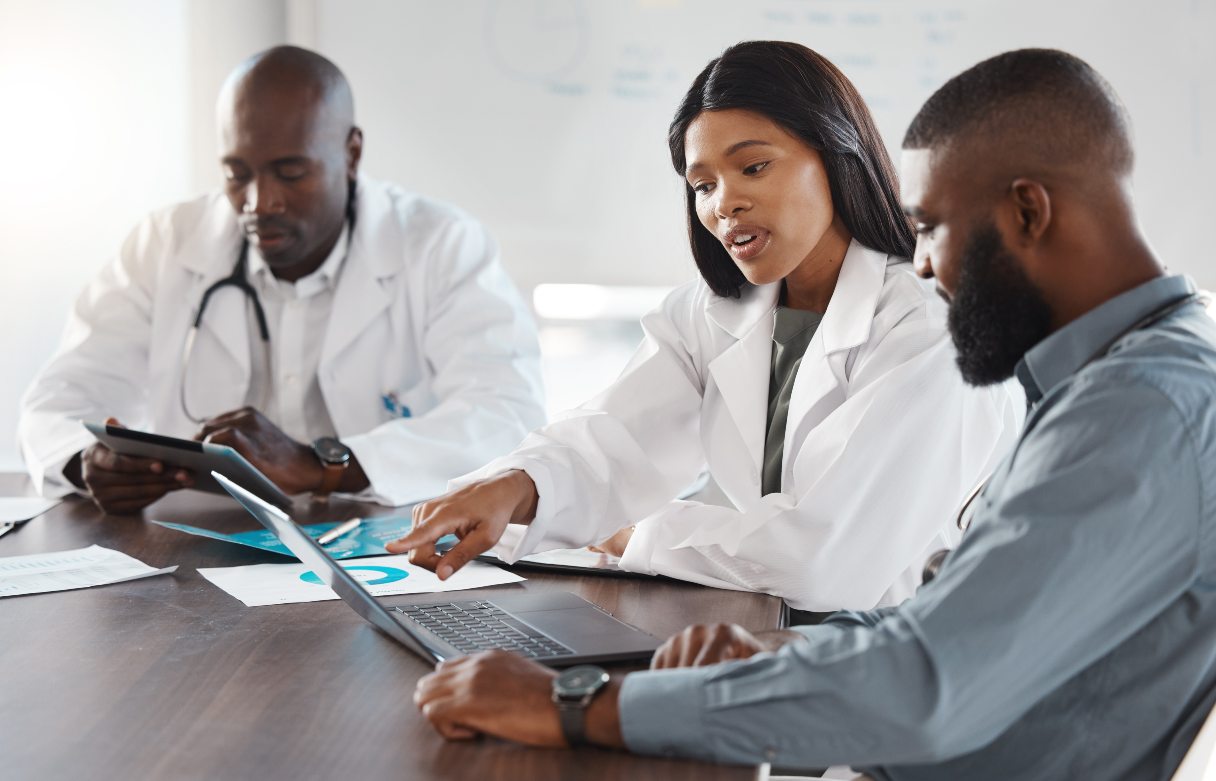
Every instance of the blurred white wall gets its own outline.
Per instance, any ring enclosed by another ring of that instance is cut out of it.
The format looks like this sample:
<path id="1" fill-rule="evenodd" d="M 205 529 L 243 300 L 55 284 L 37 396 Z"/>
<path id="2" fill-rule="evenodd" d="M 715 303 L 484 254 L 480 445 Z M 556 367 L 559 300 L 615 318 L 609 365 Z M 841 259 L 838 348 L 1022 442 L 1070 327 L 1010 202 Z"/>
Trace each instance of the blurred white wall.
<path id="1" fill-rule="evenodd" d="M 1216 3 L 1200 0 L 1074 0 L 920 0 L 761 0 L 744 4 L 720 0 L 303 0 L 0 0 L 0 356 L 0 469 L 19 467 L 13 441 L 19 396 L 57 341 L 70 301 L 146 211 L 218 185 L 213 104 L 224 75 L 246 55 L 283 41 L 311 46 L 337 61 L 353 82 L 358 119 L 367 134 L 366 172 L 459 204 L 486 222 L 501 241 L 508 267 L 526 294 L 543 281 L 670 287 L 695 273 L 684 244 L 680 181 L 671 170 L 664 137 L 670 114 L 693 75 L 728 43 L 757 36 L 799 40 L 832 57 L 864 92 L 892 151 L 919 103 L 947 77 L 987 55 L 1022 45 L 1059 46 L 1085 57 L 1108 77 L 1127 102 L 1137 130 L 1139 211 L 1148 234 L 1170 266 L 1216 288 L 1216 268 L 1204 241 L 1207 216 L 1216 210 L 1216 85 Z M 546 368 L 556 408 L 581 400 L 617 372 L 638 332 L 635 324 L 556 322 L 545 328 Z"/>
<path id="2" fill-rule="evenodd" d="M 128 232 L 147 211 L 218 185 L 219 176 L 215 152 L 214 101 L 223 78 L 236 62 L 255 51 L 286 39 L 285 3 L 232 0 L 106 0 L 97 3 L 84 0 L 0 0 L 0 159 L 0 357 L 0 469 L 21 469 L 14 441 L 20 395 L 57 344 L 69 307 L 83 285 L 115 252 Z"/>
<path id="3" fill-rule="evenodd" d="M 1111 82 L 1129 107 L 1137 135 L 1139 214 L 1164 260 L 1209 285 L 1216 284 L 1216 267 L 1206 253 L 1205 219 L 1216 207 L 1216 73 L 1216 3 L 1211 0 L 801 0 L 483 0 L 443 3 L 421 0 L 311 0 L 313 45 L 340 64 L 355 86 L 357 114 L 365 132 L 365 170 L 462 205 L 486 222 L 502 243 L 509 268 L 525 289 L 542 282 L 663 285 L 680 283 L 695 273 L 686 251 L 681 179 L 671 167 L 665 136 L 674 108 L 697 73 L 727 46 L 744 39 L 794 40 L 816 49 L 837 64 L 862 92 L 894 157 L 910 120 L 930 93 L 959 71 L 1002 50 L 1031 46 L 1064 48 L 1086 59 Z"/>
<path id="4" fill-rule="evenodd" d="M 192 189 L 187 87 L 189 76 L 186 2 L 134 0 L 94 3 L 49 0 L 36 3 L 0 0 L 0 156 L 0 353 L 4 360 L 0 390 L 0 467 L 11 468 L 17 463 L 14 441 L 17 402 L 26 384 L 56 344 L 64 317 L 83 280 L 95 272 L 140 215 L 156 204 L 184 196 Z"/>

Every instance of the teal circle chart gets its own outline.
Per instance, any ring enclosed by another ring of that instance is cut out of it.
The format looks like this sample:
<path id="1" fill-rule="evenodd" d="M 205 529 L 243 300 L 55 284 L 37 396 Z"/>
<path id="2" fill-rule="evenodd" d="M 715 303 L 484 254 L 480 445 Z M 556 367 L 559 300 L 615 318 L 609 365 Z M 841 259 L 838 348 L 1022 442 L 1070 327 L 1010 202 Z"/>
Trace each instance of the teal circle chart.
<path id="1" fill-rule="evenodd" d="M 407 578 L 409 573 L 398 568 L 383 566 L 366 565 L 348 566 L 343 565 L 344 569 L 353 574 L 358 571 L 365 571 L 379 573 L 382 577 L 367 580 L 357 577 L 363 584 L 369 586 L 390 584 Z M 324 585 L 322 580 L 315 572 L 309 571 L 299 577 L 304 582 L 317 585 Z"/>

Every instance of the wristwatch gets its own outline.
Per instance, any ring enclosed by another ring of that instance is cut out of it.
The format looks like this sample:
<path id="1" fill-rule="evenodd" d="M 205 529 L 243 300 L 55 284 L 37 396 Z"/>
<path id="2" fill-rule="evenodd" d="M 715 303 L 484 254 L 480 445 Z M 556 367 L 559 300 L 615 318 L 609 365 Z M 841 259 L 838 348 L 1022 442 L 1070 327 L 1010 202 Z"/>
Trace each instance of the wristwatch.
<path id="1" fill-rule="evenodd" d="M 552 699 L 558 709 L 561 728 L 570 747 L 586 744 L 585 723 L 585 710 L 594 697 L 610 680 L 609 674 L 602 668 L 592 665 L 582 665 L 567 669 L 553 680 Z"/>
<path id="2" fill-rule="evenodd" d="M 311 447 L 323 467 L 323 475 L 320 487 L 313 492 L 314 497 L 323 499 L 336 490 L 339 486 L 352 458 L 352 450 L 334 437 L 322 437 L 315 440 Z"/>

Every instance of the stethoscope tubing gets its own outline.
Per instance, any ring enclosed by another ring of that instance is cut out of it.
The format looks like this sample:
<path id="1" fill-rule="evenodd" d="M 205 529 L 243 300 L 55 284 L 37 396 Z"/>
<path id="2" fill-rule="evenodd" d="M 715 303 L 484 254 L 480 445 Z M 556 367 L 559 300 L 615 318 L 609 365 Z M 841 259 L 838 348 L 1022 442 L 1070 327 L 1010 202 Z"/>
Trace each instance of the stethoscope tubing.
<path id="1" fill-rule="evenodd" d="M 240 290 L 252 305 L 260 337 L 264 347 L 268 347 L 270 339 L 268 326 L 264 310 L 257 292 L 247 279 L 248 240 L 243 239 L 237 260 L 231 273 L 212 284 L 203 292 L 197 313 L 186 335 L 181 361 L 180 396 L 180 404 L 184 415 L 191 421 L 201 425 L 207 418 L 194 415 L 189 408 L 186 396 L 190 360 L 199 329 L 205 312 L 213 294 L 225 287 L 231 286 Z"/>
<path id="2" fill-rule="evenodd" d="M 212 296 L 224 287 L 231 286 L 239 289 L 252 304 L 260 338 L 264 349 L 269 350 L 270 336 L 265 312 L 257 292 L 247 279 L 249 241 L 243 238 L 232 272 L 209 286 L 202 294 L 198 310 L 184 341 L 182 354 L 179 399 L 183 413 L 192 423 L 201 424 L 208 418 L 194 416 L 189 409 L 186 398 L 186 389 L 188 382 L 189 363 L 205 311 Z M 346 214 L 347 229 L 349 236 L 348 241 L 353 242 L 356 219 L 355 205 L 356 183 L 351 181 Z"/>

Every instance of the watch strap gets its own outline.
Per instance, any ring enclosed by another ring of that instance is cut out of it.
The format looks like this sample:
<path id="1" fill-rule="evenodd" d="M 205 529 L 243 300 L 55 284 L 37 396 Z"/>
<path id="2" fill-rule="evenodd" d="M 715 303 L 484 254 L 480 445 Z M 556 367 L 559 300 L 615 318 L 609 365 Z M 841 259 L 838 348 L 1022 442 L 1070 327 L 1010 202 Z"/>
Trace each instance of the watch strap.
<path id="1" fill-rule="evenodd" d="M 320 437 L 312 443 L 312 449 L 322 467 L 322 477 L 320 485 L 313 492 L 314 499 L 324 501 L 331 494 L 338 489 L 352 458 L 352 454 L 349 448 L 334 437 Z"/>
<path id="2" fill-rule="evenodd" d="M 591 697 L 580 700 L 556 700 L 560 723 L 563 734 L 568 744 L 573 747 L 586 744 L 585 721 L 586 707 Z"/>
<path id="3" fill-rule="evenodd" d="M 339 488 L 349 462 L 345 462 L 340 464 L 322 462 L 323 473 L 321 485 L 313 492 L 315 497 L 327 497 Z"/>

